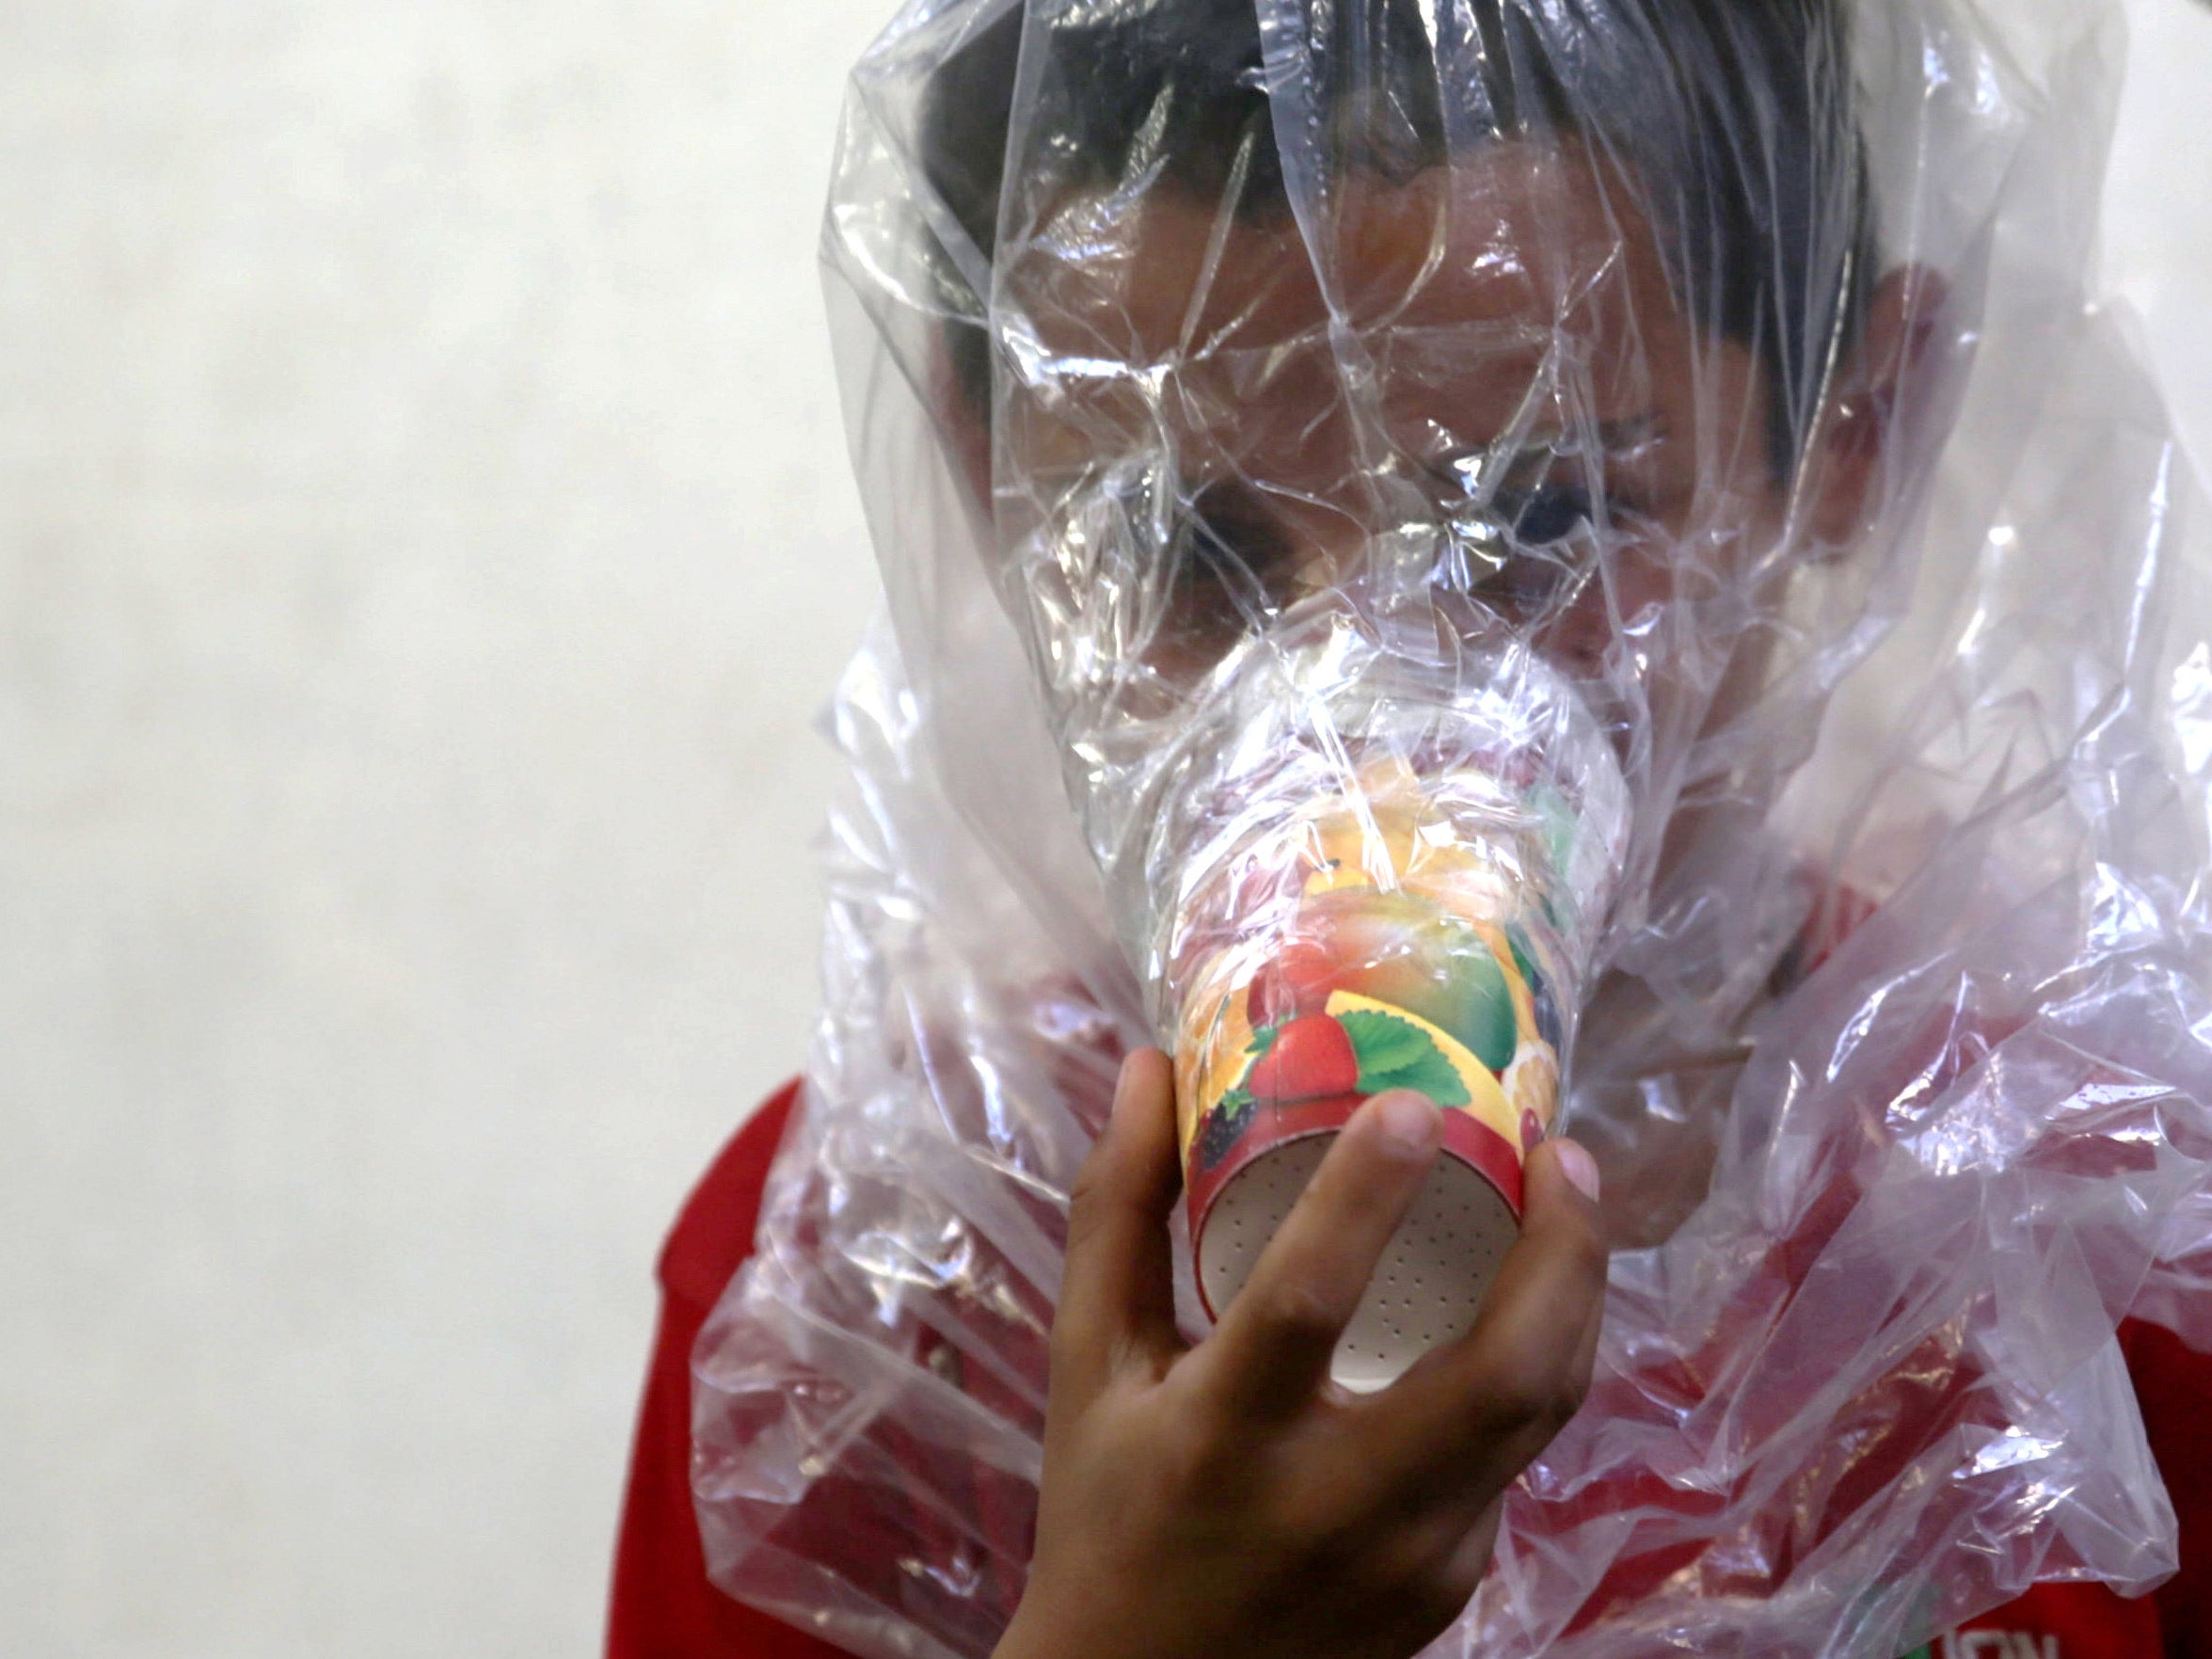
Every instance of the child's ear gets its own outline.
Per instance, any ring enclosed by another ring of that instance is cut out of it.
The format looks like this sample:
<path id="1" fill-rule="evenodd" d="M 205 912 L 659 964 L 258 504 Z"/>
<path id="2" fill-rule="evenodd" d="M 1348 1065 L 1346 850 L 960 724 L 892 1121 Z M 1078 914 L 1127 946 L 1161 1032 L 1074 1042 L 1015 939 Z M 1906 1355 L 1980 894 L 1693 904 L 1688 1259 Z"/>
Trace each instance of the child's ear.
<path id="1" fill-rule="evenodd" d="M 1800 518 L 1813 550 L 1840 552 L 1858 541 L 1882 508 L 1879 493 L 1903 412 L 1925 397 L 1940 332 L 1938 326 L 1949 289 L 1942 276 L 1926 266 L 1907 265 L 1892 270 L 1879 281 L 1870 302 L 1858 349 L 1831 390 L 1806 450 L 1799 483 Z"/>
<path id="2" fill-rule="evenodd" d="M 948 343 L 941 337 L 931 355 L 929 391 L 930 413 L 959 481 L 967 487 L 970 507 L 988 522 L 995 515 L 992 430 L 989 411 L 977 407 L 974 391 L 962 376 Z"/>

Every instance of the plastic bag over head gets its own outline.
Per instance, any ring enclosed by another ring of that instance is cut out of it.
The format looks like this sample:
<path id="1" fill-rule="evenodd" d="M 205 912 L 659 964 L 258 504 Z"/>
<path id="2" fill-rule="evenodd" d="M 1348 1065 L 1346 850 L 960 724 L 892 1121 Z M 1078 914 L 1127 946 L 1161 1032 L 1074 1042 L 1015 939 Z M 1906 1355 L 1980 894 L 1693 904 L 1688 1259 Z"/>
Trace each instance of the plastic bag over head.
<path id="1" fill-rule="evenodd" d="M 835 706 L 854 782 L 834 818 L 824 1014 L 758 1242 L 699 1346 L 695 1492 L 717 1582 L 867 1654 L 986 1654 L 1021 1591 L 1039 1470 L 1044 1350 L 1072 1180 L 1131 1045 L 1175 1048 L 1191 1188 L 1231 1191 L 1257 1122 L 1327 1128 L 1348 1100 L 1408 1082 L 1459 1109 L 1494 1192 L 1560 1114 L 1602 1160 L 1615 1258 L 1595 1397 L 1513 1494 L 1494 1571 L 1444 1652 L 1683 1649 L 1888 1655 L 2045 1576 L 2145 1587 L 2171 1565 L 2172 1525 L 2111 1334 L 2132 1310 L 2212 1345 L 2212 1050 L 2204 999 L 2205 769 L 2212 761 L 2212 650 L 2182 466 L 2156 396 L 2086 282 L 2122 37 L 2108 3 L 1938 0 L 919 0 L 854 72 L 824 241 L 846 407 L 889 605 Z M 1217 1269 L 1202 1244 L 1182 1284 L 1194 1332 Z"/>

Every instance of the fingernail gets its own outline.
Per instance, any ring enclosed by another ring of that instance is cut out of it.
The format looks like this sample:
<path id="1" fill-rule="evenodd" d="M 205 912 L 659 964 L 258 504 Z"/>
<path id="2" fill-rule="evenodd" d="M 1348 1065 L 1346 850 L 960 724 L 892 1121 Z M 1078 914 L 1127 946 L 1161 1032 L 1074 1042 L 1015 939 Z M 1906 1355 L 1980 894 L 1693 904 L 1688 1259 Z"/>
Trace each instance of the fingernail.
<path id="1" fill-rule="evenodd" d="M 1577 1190 L 1594 1204 L 1599 1201 L 1601 1189 L 1601 1177 L 1594 1158 L 1587 1149 L 1572 1140 L 1560 1139 L 1552 1142 L 1563 1172 Z"/>
<path id="2" fill-rule="evenodd" d="M 1440 1115 L 1438 1107 L 1428 1097 L 1410 1090 L 1399 1090 L 1381 1095 L 1376 1108 L 1381 1133 L 1393 1149 L 1407 1156 L 1424 1156 L 1436 1142 L 1440 1130 Z"/>

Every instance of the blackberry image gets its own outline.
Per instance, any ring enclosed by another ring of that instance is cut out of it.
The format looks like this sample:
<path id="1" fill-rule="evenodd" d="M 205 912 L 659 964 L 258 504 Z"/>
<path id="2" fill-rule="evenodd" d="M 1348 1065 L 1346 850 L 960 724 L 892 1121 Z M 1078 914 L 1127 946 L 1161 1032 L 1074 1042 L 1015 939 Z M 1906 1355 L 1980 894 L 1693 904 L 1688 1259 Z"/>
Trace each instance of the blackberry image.
<path id="1" fill-rule="evenodd" d="M 1538 1036 L 1556 1052 L 1561 1048 L 1564 1032 L 1560 1013 L 1549 984 L 1536 965 L 1533 951 L 1519 927 L 1512 927 L 1507 932 L 1508 944 L 1515 966 L 1530 993 Z"/>
<path id="2" fill-rule="evenodd" d="M 1216 1168 L 1228 1155 L 1251 1122 L 1255 1102 L 1250 1094 L 1239 1090 L 1226 1094 L 1209 1114 L 1201 1128 L 1197 1146 L 1200 1168 L 1207 1172 Z"/>
<path id="3" fill-rule="evenodd" d="M 1564 1031 L 1560 1013 L 1550 988 L 1541 979 L 1531 979 L 1530 985 L 1536 1023 L 1539 1036 L 1556 1052 L 1562 1048 Z"/>

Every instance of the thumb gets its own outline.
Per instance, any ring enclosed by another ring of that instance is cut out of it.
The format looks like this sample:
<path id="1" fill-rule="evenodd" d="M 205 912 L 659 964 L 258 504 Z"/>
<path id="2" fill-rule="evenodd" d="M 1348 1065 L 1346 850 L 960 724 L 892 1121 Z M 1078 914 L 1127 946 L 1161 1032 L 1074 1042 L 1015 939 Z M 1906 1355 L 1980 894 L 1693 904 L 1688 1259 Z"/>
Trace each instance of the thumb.
<path id="1" fill-rule="evenodd" d="M 1179 1346 L 1174 1311 L 1169 1220 L 1181 1189 L 1171 1066 L 1159 1049 L 1134 1053 L 1123 1065 L 1108 1125 L 1083 1166 L 1072 1190 L 1065 1271 L 1052 1334 L 1052 1384 L 1056 1397 L 1071 1388 L 1081 1401 L 1095 1395 L 1132 1353 L 1164 1358 Z"/>

